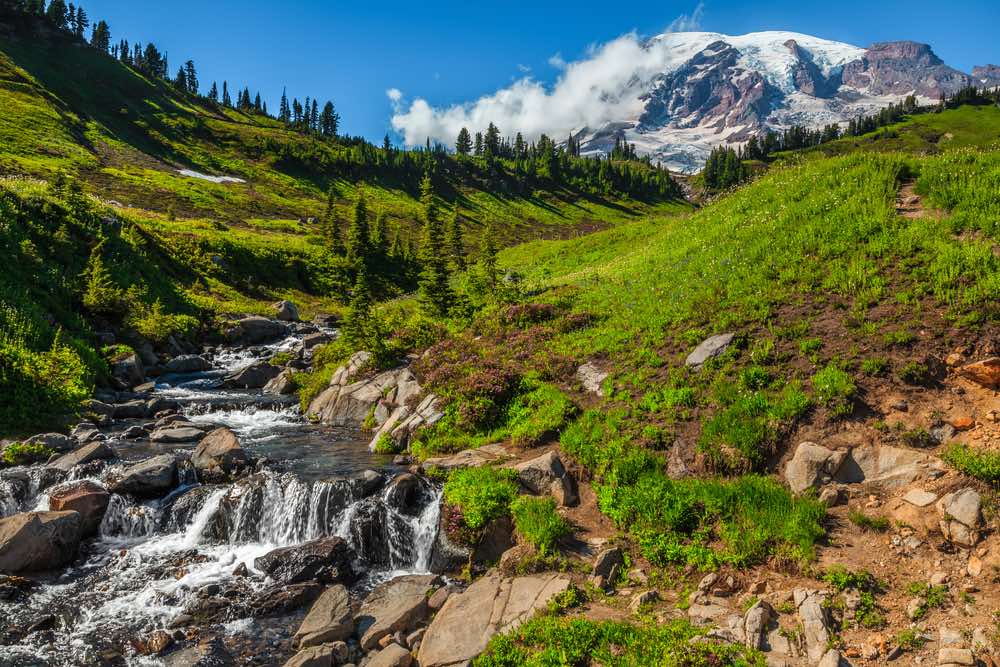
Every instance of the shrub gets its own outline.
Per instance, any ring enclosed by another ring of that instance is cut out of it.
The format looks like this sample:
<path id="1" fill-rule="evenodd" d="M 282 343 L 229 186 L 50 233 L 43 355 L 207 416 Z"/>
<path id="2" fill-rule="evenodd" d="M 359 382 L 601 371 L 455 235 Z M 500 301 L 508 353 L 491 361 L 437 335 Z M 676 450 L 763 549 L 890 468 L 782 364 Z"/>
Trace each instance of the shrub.
<path id="1" fill-rule="evenodd" d="M 379 436 L 374 448 L 374 453 L 384 455 L 392 455 L 400 453 L 400 449 L 396 441 L 387 433 L 384 433 Z"/>
<path id="2" fill-rule="evenodd" d="M 862 372 L 871 377 L 879 377 L 885 375 L 889 367 L 889 362 L 886 358 L 880 357 L 875 357 L 863 360 L 861 366 Z"/>
<path id="3" fill-rule="evenodd" d="M 57 336 L 50 349 L 43 352 L 34 352 L 17 343 L 0 340 L 0 394 L 5 398 L 0 404 L 0 428 L 13 428 L 44 423 L 48 420 L 71 415 L 78 411 L 83 401 L 91 395 L 93 381 L 89 370 L 77 351 L 62 342 L 61 336 Z"/>
<path id="4" fill-rule="evenodd" d="M 916 362 L 909 362 L 899 370 L 899 379 L 906 384 L 917 386 L 924 385 L 928 383 L 930 379 L 930 373 L 927 365 Z"/>
<path id="5" fill-rule="evenodd" d="M 541 441 L 544 437 L 557 434 L 576 411 L 576 407 L 565 394 L 553 385 L 540 383 L 532 389 L 516 397 L 508 406 L 505 422 L 496 435 L 509 437 L 515 444 L 523 446 L 535 444 Z"/>
<path id="6" fill-rule="evenodd" d="M 988 451 L 977 451 L 964 444 L 955 443 L 949 446 L 942 455 L 942 459 L 953 467 L 965 474 L 985 482 L 993 484 L 1000 483 L 1000 452 Z"/>
<path id="7" fill-rule="evenodd" d="M 549 554 L 559 539 L 565 535 L 571 532 L 571 526 L 556 510 L 556 502 L 550 497 L 541 497 L 521 496 L 512 503 L 510 508 L 517 531 L 543 555 Z"/>
<path id="8" fill-rule="evenodd" d="M 45 461 L 55 452 L 39 443 L 24 443 L 16 442 L 9 445 L 3 450 L 2 457 L 3 463 L 9 466 L 21 466 Z"/>
<path id="9" fill-rule="evenodd" d="M 874 590 L 878 588 L 878 583 L 874 576 L 866 570 L 852 572 L 842 565 L 833 565 L 822 575 L 821 579 L 839 592 L 849 589 L 866 590 Z"/>
<path id="10" fill-rule="evenodd" d="M 517 475 L 514 470 L 489 467 L 458 469 L 451 473 L 444 487 L 444 500 L 460 509 L 466 525 L 473 530 L 480 530 L 492 520 L 508 513 L 510 505 L 518 493 Z"/>
<path id="11" fill-rule="evenodd" d="M 851 510 L 848 515 L 849 520 L 858 527 L 869 532 L 884 532 L 888 530 L 890 526 L 889 520 L 884 517 L 876 517 L 870 516 L 858 510 Z"/>
<path id="12" fill-rule="evenodd" d="M 849 415 L 853 410 L 853 399 L 857 389 L 850 375 L 832 363 L 813 375 L 812 383 L 817 395 L 819 402 L 828 407 L 834 415 L 841 416 Z"/>

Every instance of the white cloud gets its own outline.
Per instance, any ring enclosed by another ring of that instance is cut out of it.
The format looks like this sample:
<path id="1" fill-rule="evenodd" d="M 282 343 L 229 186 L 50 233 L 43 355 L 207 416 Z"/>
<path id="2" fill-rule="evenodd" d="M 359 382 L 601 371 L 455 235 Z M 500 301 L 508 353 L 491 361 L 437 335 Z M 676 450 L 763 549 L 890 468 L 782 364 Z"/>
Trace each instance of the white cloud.
<path id="1" fill-rule="evenodd" d="M 532 68 L 529 66 L 522 64 L 518 64 L 517 67 L 518 71 L 522 73 L 527 74 L 531 72 Z"/>
<path id="2" fill-rule="evenodd" d="M 398 103 L 402 100 L 403 95 L 402 91 L 396 88 L 389 88 L 386 92 L 387 97 L 394 103 Z"/>
<path id="3" fill-rule="evenodd" d="M 699 2 L 698 4 L 690 15 L 680 15 L 670 23 L 665 32 L 688 32 L 699 31 L 701 28 L 701 23 L 704 13 L 704 2 Z"/>
<path id="4" fill-rule="evenodd" d="M 646 42 L 633 32 L 603 44 L 590 47 L 583 59 L 567 63 L 558 52 L 549 59 L 549 64 L 562 70 L 555 84 L 548 86 L 526 75 L 508 86 L 472 102 L 434 109 L 425 99 L 418 97 L 405 108 L 400 106 L 392 118 L 392 125 L 409 146 L 422 144 L 428 139 L 450 145 L 463 126 L 473 132 L 484 129 L 492 121 L 508 136 L 520 131 L 528 140 L 536 140 L 542 133 L 560 139 L 585 127 L 597 128 L 611 121 L 637 117 L 644 107 L 640 97 L 652 77 L 663 71 L 667 63 L 676 61 L 680 54 L 659 41 Z M 670 26 L 673 31 L 682 28 L 690 29 L 699 23 L 704 7 L 699 4 L 690 16 L 678 17 Z"/>

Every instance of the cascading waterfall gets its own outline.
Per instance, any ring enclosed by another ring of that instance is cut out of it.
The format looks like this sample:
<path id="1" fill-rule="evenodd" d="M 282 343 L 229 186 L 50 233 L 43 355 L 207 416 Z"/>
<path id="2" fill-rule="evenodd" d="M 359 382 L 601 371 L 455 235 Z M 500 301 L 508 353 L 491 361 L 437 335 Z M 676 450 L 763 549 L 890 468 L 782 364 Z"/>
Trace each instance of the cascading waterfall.
<path id="1" fill-rule="evenodd" d="M 17 489 L 12 481 L 0 478 L 0 518 L 6 517 L 14 514 L 19 511 L 19 503 L 17 499 Z"/>

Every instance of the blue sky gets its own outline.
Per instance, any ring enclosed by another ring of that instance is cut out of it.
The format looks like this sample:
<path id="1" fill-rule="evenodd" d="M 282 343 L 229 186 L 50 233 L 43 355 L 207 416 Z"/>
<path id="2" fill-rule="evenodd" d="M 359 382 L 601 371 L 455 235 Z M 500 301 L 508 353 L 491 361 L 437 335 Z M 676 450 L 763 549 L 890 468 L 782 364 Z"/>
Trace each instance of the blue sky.
<path id="1" fill-rule="evenodd" d="M 282 3 L 241 0 L 142 2 L 119 0 L 82 0 L 91 17 L 108 19 L 115 39 L 153 41 L 169 52 L 173 69 L 188 57 L 195 59 L 203 85 L 227 78 L 231 85 L 249 85 L 275 107 L 285 84 L 291 95 L 333 99 L 343 118 L 343 131 L 379 140 L 391 127 L 392 105 L 385 92 L 393 88 L 438 107 L 473 100 L 529 75 L 542 82 L 552 82 L 560 73 L 549 61 L 557 53 L 567 62 L 584 57 L 590 45 L 604 43 L 632 30 L 643 36 L 659 34 L 680 16 L 695 14 L 697 2 L 559 2 L 505 3 L 498 8 L 475 2 L 325 2 L 318 0 Z M 945 62 L 966 72 L 976 64 L 1000 63 L 1000 48 L 995 31 L 1000 24 L 1000 4 L 995 1 L 908 2 L 843 0 L 824 4 L 805 1 L 753 2 L 706 0 L 700 12 L 700 29 L 732 34 L 764 30 L 789 30 L 865 46 L 875 41 L 910 39 L 929 43 Z"/>

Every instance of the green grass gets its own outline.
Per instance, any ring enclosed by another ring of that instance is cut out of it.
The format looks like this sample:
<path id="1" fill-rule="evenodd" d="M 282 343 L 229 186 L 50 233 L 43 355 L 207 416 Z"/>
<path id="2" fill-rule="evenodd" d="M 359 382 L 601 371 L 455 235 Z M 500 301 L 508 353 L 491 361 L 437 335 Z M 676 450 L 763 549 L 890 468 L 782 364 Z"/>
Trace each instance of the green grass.
<path id="1" fill-rule="evenodd" d="M 813 375 L 812 382 L 818 401 L 829 409 L 835 416 L 849 416 L 853 411 L 853 398 L 858 390 L 850 375 L 836 365 L 832 363 Z"/>
<path id="2" fill-rule="evenodd" d="M 512 503 L 510 509 L 518 533 L 523 537 L 542 555 L 547 555 L 553 551 L 558 540 L 572 531 L 572 527 L 556 510 L 555 501 L 550 497 L 541 497 L 521 496 Z"/>
<path id="3" fill-rule="evenodd" d="M 55 452 L 41 444 L 36 443 L 32 444 L 16 442 L 10 444 L 3 450 L 2 459 L 2 463 L 9 466 L 19 466 L 42 462 L 45 461 Z"/>
<path id="4" fill-rule="evenodd" d="M 964 444 L 952 443 L 944 452 L 941 457 L 946 462 L 956 469 L 969 476 L 994 485 L 1000 484 L 1000 452 L 990 451 L 978 451 Z"/>
<path id="5" fill-rule="evenodd" d="M 859 510 L 852 510 L 848 516 L 851 523 L 865 531 L 882 533 L 887 531 L 890 527 L 890 523 L 887 518 L 879 516 L 870 516 Z"/>
<path id="6" fill-rule="evenodd" d="M 685 620 L 672 620 L 662 624 L 636 625 L 613 621 L 596 621 L 580 618 L 565 618 L 547 615 L 530 620 L 516 630 L 493 638 L 483 654 L 472 662 L 475 667 L 540 667 L 560 665 L 600 664 L 609 667 L 708 667 L 716 665 L 728 665 L 734 667 L 764 667 L 764 658 L 758 652 L 738 645 L 708 641 L 693 641 L 704 633 Z"/>
<path id="7" fill-rule="evenodd" d="M 445 502 L 457 507 L 461 510 L 466 526 L 474 532 L 483 528 L 492 520 L 508 514 L 511 504 L 518 494 L 517 474 L 514 470 L 489 467 L 481 467 L 456 470 L 450 474 L 443 491 Z"/>

